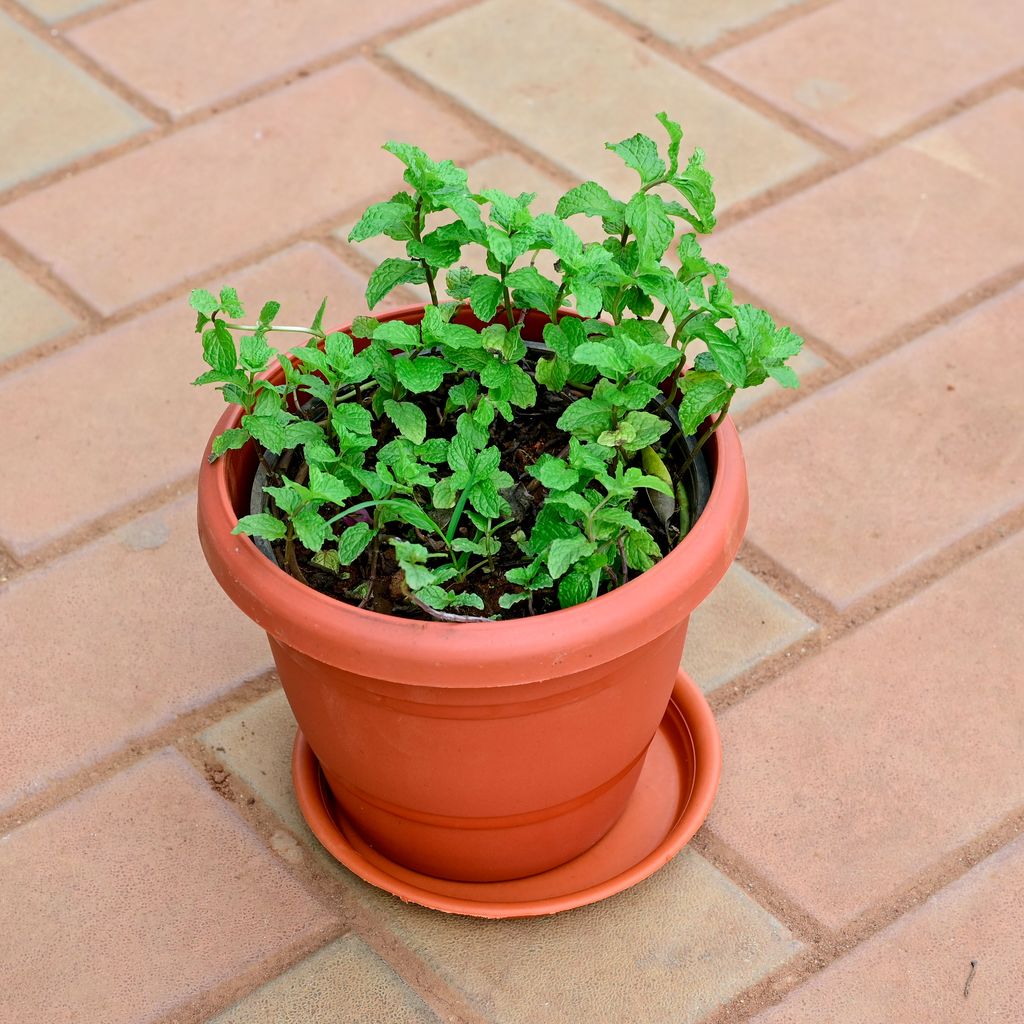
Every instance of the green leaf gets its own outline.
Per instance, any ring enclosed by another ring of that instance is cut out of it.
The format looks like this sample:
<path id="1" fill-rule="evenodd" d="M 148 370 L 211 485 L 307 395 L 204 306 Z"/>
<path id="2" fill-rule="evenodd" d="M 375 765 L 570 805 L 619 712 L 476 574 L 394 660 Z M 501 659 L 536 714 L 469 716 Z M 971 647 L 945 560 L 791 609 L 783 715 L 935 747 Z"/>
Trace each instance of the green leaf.
<path id="1" fill-rule="evenodd" d="M 716 221 L 714 212 L 716 202 L 713 190 L 713 177 L 704 167 L 705 153 L 698 147 L 690 157 L 685 171 L 670 178 L 670 184 L 687 199 L 695 214 L 687 218 L 697 230 L 706 233 L 714 228 Z"/>
<path id="2" fill-rule="evenodd" d="M 585 438 L 593 439 L 611 426 L 611 417 L 608 410 L 596 404 L 592 399 L 581 398 L 567 408 L 556 423 L 557 429 Z"/>
<path id="3" fill-rule="evenodd" d="M 583 603 L 591 598 L 593 586 L 588 575 L 580 573 L 571 573 L 561 580 L 558 590 L 560 607 L 564 609 Z"/>
<path id="4" fill-rule="evenodd" d="M 236 352 L 233 338 L 230 331 L 219 321 L 203 333 L 203 348 L 204 360 L 215 370 L 222 372 L 229 372 L 236 368 Z"/>
<path id="5" fill-rule="evenodd" d="M 671 243 L 676 232 L 666 211 L 662 197 L 652 193 L 637 193 L 628 204 L 625 215 L 627 224 L 636 236 L 641 261 L 659 262 Z"/>
<path id="6" fill-rule="evenodd" d="M 383 407 L 386 414 L 392 421 L 401 434 L 415 444 L 421 444 L 426 438 L 426 416 L 422 409 L 410 402 L 400 402 L 388 399 L 383 402 Z"/>
<path id="7" fill-rule="evenodd" d="M 378 508 L 384 522 L 396 519 L 425 532 L 438 532 L 438 525 L 414 501 L 403 499 L 394 499 L 381 502 Z"/>
<path id="8" fill-rule="evenodd" d="M 340 561 L 337 550 L 326 549 L 314 554 L 311 559 L 312 564 L 334 574 L 338 573 L 340 566 Z"/>
<path id="9" fill-rule="evenodd" d="M 415 209 L 407 204 L 393 201 L 388 201 L 372 205 L 365 211 L 348 236 L 348 242 L 360 242 L 379 235 L 385 234 L 394 239 L 403 241 L 413 238 L 412 223 Z"/>
<path id="10" fill-rule="evenodd" d="M 260 513 L 242 517 L 232 531 L 234 535 L 243 534 L 260 537 L 272 541 L 285 537 L 287 530 L 284 523 L 268 513 Z"/>
<path id="11" fill-rule="evenodd" d="M 486 275 L 477 275 L 472 282 L 469 295 L 471 307 L 475 315 L 482 321 L 486 323 L 494 319 L 497 309 L 503 298 L 503 292 L 501 282 L 496 278 Z"/>
<path id="12" fill-rule="evenodd" d="M 307 505 L 299 510 L 292 518 L 292 523 L 299 541 L 311 552 L 318 552 L 328 540 L 333 536 L 331 527 L 323 517 L 313 508 Z"/>
<path id="13" fill-rule="evenodd" d="M 546 235 L 551 247 L 558 259 L 570 263 L 579 259 L 583 253 L 583 242 L 574 230 L 570 226 L 554 215 L 545 213 L 538 215 L 535 219 L 535 226 Z"/>
<path id="14" fill-rule="evenodd" d="M 366 302 L 371 309 L 396 287 L 403 284 L 421 284 L 427 279 L 422 264 L 405 259 L 387 258 L 371 274 L 366 290 Z"/>
<path id="15" fill-rule="evenodd" d="M 314 465 L 310 466 L 309 489 L 318 499 L 328 501 L 341 507 L 354 493 L 353 489 L 349 484 Z"/>
<path id="16" fill-rule="evenodd" d="M 747 363 L 743 352 L 738 343 L 710 321 L 701 316 L 696 318 L 689 325 L 691 335 L 704 340 L 715 359 L 716 365 L 723 378 L 730 384 L 740 387 L 744 386 L 747 376 Z"/>
<path id="17" fill-rule="evenodd" d="M 322 324 L 327 302 L 327 297 L 325 296 L 320 305 L 310 326 L 311 332 L 318 335 L 322 332 Z"/>
<path id="18" fill-rule="evenodd" d="M 691 371 L 681 378 L 683 397 L 679 410 L 680 419 L 686 435 L 693 435 L 707 417 L 719 411 L 727 399 L 731 389 L 718 373 L 695 372 Z"/>
<path id="19" fill-rule="evenodd" d="M 668 156 L 669 160 L 668 175 L 671 176 L 675 174 L 678 168 L 678 155 L 683 133 L 681 126 L 676 122 L 670 119 L 665 112 L 659 112 L 656 117 L 666 130 L 669 136 Z"/>
<path id="20" fill-rule="evenodd" d="M 338 549 L 338 559 L 341 565 L 349 565 L 361 555 L 373 538 L 374 532 L 368 523 L 359 522 L 344 530 L 339 538 Z"/>
<path id="21" fill-rule="evenodd" d="M 446 372 L 451 368 L 447 362 L 439 357 L 427 356 L 417 356 L 413 358 L 400 358 L 395 361 L 395 371 L 399 381 L 412 393 L 423 393 L 436 391 L 441 385 Z"/>
<path id="22" fill-rule="evenodd" d="M 219 459 L 226 451 L 240 449 L 248 441 L 250 436 L 246 430 L 238 428 L 229 428 L 215 438 L 212 444 L 212 456 Z"/>
<path id="23" fill-rule="evenodd" d="M 515 304 L 521 308 L 535 308 L 552 316 L 557 312 L 556 308 L 557 286 L 533 267 L 525 267 L 512 271 L 506 278 L 506 285 L 515 290 Z"/>
<path id="24" fill-rule="evenodd" d="M 570 190 L 558 200 L 555 213 L 557 217 L 564 218 L 577 214 L 582 214 L 589 217 L 597 217 L 622 224 L 626 204 L 613 198 L 604 187 L 592 181 L 587 181 Z"/>
<path id="25" fill-rule="evenodd" d="M 565 360 L 556 357 L 552 358 L 543 358 L 538 361 L 535 368 L 535 377 L 538 382 L 552 392 L 557 393 L 561 391 L 567 383 L 571 366 Z"/>
<path id="26" fill-rule="evenodd" d="M 358 435 L 372 435 L 372 420 L 370 412 L 365 408 L 354 402 L 346 402 L 338 405 L 333 411 L 331 417 L 332 425 L 337 433 L 345 431 Z"/>
<path id="27" fill-rule="evenodd" d="M 373 340 L 382 342 L 390 348 L 405 349 L 413 349 L 420 346 L 420 331 L 416 326 L 399 320 L 392 320 L 379 325 L 373 332 Z"/>
<path id="28" fill-rule="evenodd" d="M 192 309 L 208 317 L 219 311 L 220 307 L 219 301 L 212 293 L 205 289 L 196 289 L 191 292 L 189 302 Z"/>
<path id="29" fill-rule="evenodd" d="M 661 417 L 647 412 L 637 411 L 629 413 L 623 423 L 633 428 L 635 435 L 627 447 L 627 451 L 636 451 L 652 445 L 671 429 L 671 424 Z"/>
<path id="30" fill-rule="evenodd" d="M 284 426 L 273 416 L 246 415 L 242 417 L 241 424 L 244 429 L 267 450 L 275 454 L 280 454 L 287 446 L 287 435 Z"/>
<path id="31" fill-rule="evenodd" d="M 658 153 L 657 145 L 648 136 L 638 133 L 618 143 L 606 143 L 606 148 L 616 153 L 630 167 L 640 175 L 642 185 L 646 186 L 664 176 L 666 168 Z"/>
<path id="32" fill-rule="evenodd" d="M 274 300 L 270 300 L 263 305 L 258 317 L 258 323 L 262 326 L 267 326 L 271 324 L 280 310 L 280 303 Z"/>
<path id="33" fill-rule="evenodd" d="M 501 608 L 506 610 L 523 601 L 528 600 L 530 596 L 528 592 L 518 593 L 507 592 L 499 596 L 498 603 Z"/>
<path id="34" fill-rule="evenodd" d="M 233 319 L 238 319 L 244 317 L 245 313 L 244 307 L 239 301 L 236 289 L 231 287 L 227 287 L 220 290 L 220 307 L 224 310 L 225 314 Z"/>
<path id="35" fill-rule="evenodd" d="M 597 286 L 581 280 L 574 280 L 572 284 L 572 291 L 576 299 L 576 308 L 578 313 L 585 318 L 595 317 L 600 314 L 603 304 L 601 292 Z"/>
<path id="36" fill-rule="evenodd" d="M 477 275 L 470 267 L 460 266 L 449 271 L 446 277 L 446 291 L 453 299 L 462 300 L 469 298 L 472 284 Z"/>
<path id="37" fill-rule="evenodd" d="M 576 470 L 569 467 L 564 461 L 545 452 L 527 471 L 548 490 L 566 490 L 575 486 L 579 480 L 579 474 Z"/>
<path id="38" fill-rule="evenodd" d="M 580 535 L 572 538 L 561 538 L 553 540 L 545 560 L 552 579 L 559 579 L 575 563 L 596 551 L 596 545 L 584 536 Z"/>
<path id="39" fill-rule="evenodd" d="M 344 372 L 352 361 L 354 353 L 354 347 L 352 339 L 347 333 L 333 332 L 326 337 L 324 344 L 324 353 L 332 368 L 339 372 Z"/>
<path id="40" fill-rule="evenodd" d="M 634 530 L 627 533 L 624 542 L 624 548 L 627 564 L 630 568 L 639 571 L 645 571 L 651 568 L 661 557 L 661 552 L 656 542 L 646 530 Z"/>
<path id="41" fill-rule="evenodd" d="M 351 333 L 354 338 L 363 339 L 367 339 L 372 338 L 374 332 L 380 324 L 376 318 L 368 316 L 357 316 L 353 321 L 351 328 Z"/>
<path id="42" fill-rule="evenodd" d="M 267 363 L 273 354 L 272 350 L 261 335 L 255 336 L 243 336 L 240 340 L 240 362 L 243 369 L 251 373 L 261 373 L 266 367 Z"/>
<path id="43" fill-rule="evenodd" d="M 768 374 L 780 384 L 783 388 L 799 388 L 799 378 L 793 369 L 787 366 L 769 366 L 767 369 Z"/>
<path id="44" fill-rule="evenodd" d="M 575 348 L 572 357 L 574 362 L 597 367 L 602 374 L 611 378 L 626 376 L 632 368 L 626 357 L 610 344 L 599 342 L 585 342 Z"/>

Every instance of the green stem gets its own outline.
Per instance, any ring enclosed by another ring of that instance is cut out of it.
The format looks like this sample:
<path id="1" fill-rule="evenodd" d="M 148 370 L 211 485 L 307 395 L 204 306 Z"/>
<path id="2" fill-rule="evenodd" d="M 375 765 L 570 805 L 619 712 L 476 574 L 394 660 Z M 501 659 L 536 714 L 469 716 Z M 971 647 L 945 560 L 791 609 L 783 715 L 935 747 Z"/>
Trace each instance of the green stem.
<path id="1" fill-rule="evenodd" d="M 730 391 L 727 399 L 717 417 L 704 431 L 678 472 L 680 479 L 693 463 L 697 455 L 711 436 L 724 421 L 728 413 L 731 402 L 736 390 L 735 386 Z"/>
<path id="2" fill-rule="evenodd" d="M 454 539 L 457 532 L 460 520 L 467 504 L 470 492 L 476 481 L 472 476 L 470 480 L 460 496 L 454 509 L 452 515 L 448 528 L 445 535 L 447 543 L 450 544 Z"/>
<path id="3" fill-rule="evenodd" d="M 424 222 L 423 205 L 423 199 L 421 195 L 418 199 L 413 222 L 413 231 L 414 239 L 418 242 L 422 242 L 422 230 Z M 418 262 L 423 267 L 432 304 L 437 307 L 438 302 L 433 271 L 425 259 L 419 258 Z"/>
<path id="4" fill-rule="evenodd" d="M 274 325 L 268 326 L 231 323 L 223 320 L 217 320 L 228 330 L 257 332 L 258 330 L 307 334 L 322 340 L 326 337 L 324 331 L 315 331 L 309 328 L 294 326 Z"/>

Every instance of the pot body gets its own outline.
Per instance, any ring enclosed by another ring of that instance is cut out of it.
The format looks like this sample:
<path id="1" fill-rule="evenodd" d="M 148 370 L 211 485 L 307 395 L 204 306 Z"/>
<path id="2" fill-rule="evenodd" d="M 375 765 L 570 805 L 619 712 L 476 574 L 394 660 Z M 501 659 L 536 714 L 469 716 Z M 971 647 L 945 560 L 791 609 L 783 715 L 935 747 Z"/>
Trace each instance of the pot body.
<path id="1" fill-rule="evenodd" d="M 665 559 L 618 590 L 569 609 L 505 622 L 464 624 L 404 619 L 358 609 L 303 586 L 265 557 L 248 538 L 230 533 L 247 508 L 257 457 L 250 446 L 202 464 L 199 485 L 199 534 L 207 561 L 229 597 L 266 630 L 287 698 L 337 800 L 364 839 L 398 864 L 429 875 L 473 882 L 521 878 L 563 864 L 595 844 L 622 815 L 670 697 L 683 649 L 689 615 L 723 575 L 740 544 L 747 517 L 746 479 L 737 431 L 726 421 L 706 448 L 714 478 L 709 504 L 689 534 Z M 237 424 L 242 411 L 232 406 L 220 420 L 214 435 Z M 540 336 L 544 319 L 528 316 L 523 336 Z M 391 314 L 414 323 L 423 313 L 419 307 Z"/>

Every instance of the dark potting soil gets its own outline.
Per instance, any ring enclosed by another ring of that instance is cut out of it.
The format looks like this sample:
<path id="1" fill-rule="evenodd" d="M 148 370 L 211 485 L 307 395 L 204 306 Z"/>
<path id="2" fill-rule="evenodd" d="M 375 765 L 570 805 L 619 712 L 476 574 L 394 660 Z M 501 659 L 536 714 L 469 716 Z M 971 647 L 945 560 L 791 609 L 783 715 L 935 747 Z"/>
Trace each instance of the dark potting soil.
<path id="1" fill-rule="evenodd" d="M 290 566 L 284 540 L 272 545 L 275 562 L 318 591 L 355 606 L 385 614 L 427 620 L 434 618 L 410 600 L 391 545 L 371 545 L 356 561 L 334 573 L 314 563 L 313 554 L 295 540 L 294 561 Z M 576 394 L 553 394 L 539 387 L 537 405 L 530 410 L 517 410 L 514 423 L 497 419 L 491 429 L 491 443 L 502 451 L 500 468 L 508 472 L 516 483 L 506 495 L 520 528 L 528 535 L 545 495 L 545 489 L 525 471 L 544 453 L 564 458 L 570 437 L 554 425 Z M 502 546 L 489 565 L 478 567 L 458 589 L 475 592 L 484 600 L 484 610 L 453 608 L 452 613 L 479 618 L 491 616 L 508 620 L 559 609 L 556 588 L 535 594 L 531 602 L 523 601 L 506 610 L 497 603 L 503 593 L 519 591 L 504 578 L 506 570 L 525 564 L 522 552 L 509 536 L 515 529 L 507 526 L 502 532 Z M 650 531 L 664 556 L 678 540 L 678 529 L 670 525 L 671 537 L 655 515 L 646 491 L 640 491 L 629 510 Z M 454 416 L 449 417 L 448 431 L 435 427 L 442 422 L 444 395 L 431 402 L 432 395 L 420 398 L 434 435 L 449 436 L 454 432 Z M 393 527 L 404 538 L 424 545 L 430 551 L 444 551 L 444 545 L 436 534 L 415 530 L 409 525 L 394 523 Z M 701 452 L 686 482 L 691 509 L 700 510 L 703 503 L 698 477 L 706 475 Z M 681 442 L 670 448 L 665 461 L 674 479 L 689 449 Z M 291 479 L 305 480 L 305 466 L 291 464 L 296 452 L 283 455 L 279 465 Z M 380 421 L 386 433 L 378 436 L 379 446 L 392 438 L 390 422 Z M 341 509 L 325 504 L 320 513 L 329 518 Z M 473 524 L 467 523 L 457 535 L 468 536 Z M 262 508 L 265 498 L 261 495 L 257 507 Z"/>

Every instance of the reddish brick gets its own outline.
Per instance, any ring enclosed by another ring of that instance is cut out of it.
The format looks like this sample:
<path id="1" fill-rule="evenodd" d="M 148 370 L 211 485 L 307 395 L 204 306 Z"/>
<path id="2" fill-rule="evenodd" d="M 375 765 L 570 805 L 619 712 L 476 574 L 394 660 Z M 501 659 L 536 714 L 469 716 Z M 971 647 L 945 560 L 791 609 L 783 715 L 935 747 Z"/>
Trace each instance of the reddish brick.
<path id="1" fill-rule="evenodd" d="M 790 995 L 781 1005 L 755 1018 L 753 1024 L 815 1024 L 842 1020 L 899 1024 L 954 1021 L 958 1024 L 987 1024 L 1021 1019 L 1021 974 L 1024 952 L 1024 839 L 1019 839 L 972 869 L 968 874 L 877 935 Z"/>
<path id="2" fill-rule="evenodd" d="M 458 159 L 476 155 L 480 147 L 459 123 L 374 67 L 358 59 L 316 75 L 16 201 L 0 211 L 0 226 L 45 262 L 102 312 L 109 313 L 222 262 L 238 260 L 256 247 L 277 241 L 332 215 L 339 214 L 401 183 L 401 164 L 379 147 L 393 138 L 418 143 L 439 156 Z"/>
<path id="3" fill-rule="evenodd" d="M 1024 231 L 1019 218 L 1007 214 L 1016 208 L 1021 165 L 1024 160 L 1024 134 L 1016 129 L 1024 119 L 1024 94 L 1013 89 L 889 151 L 766 210 L 708 240 L 705 248 L 734 269 L 734 279 L 774 307 L 783 317 L 793 319 L 827 343 L 853 357 L 869 349 L 883 337 L 1024 260 Z"/>
<path id="4" fill-rule="evenodd" d="M 117 750 L 123 744 L 216 697 L 271 666 L 264 635 L 224 598 L 204 563 L 196 537 L 194 495 L 118 529 L 114 534 L 47 568 L 10 583 L 0 595 L 0 648 L 4 653 L 4 686 L 0 691 L 0 744 L 6 753 L 0 764 L 0 808 Z"/>
<path id="5" fill-rule="evenodd" d="M 604 144 L 643 131 L 664 140 L 664 133 L 654 119 L 653 112 L 665 109 L 684 123 L 687 147 L 704 147 L 722 208 L 765 189 L 815 164 L 819 153 L 805 142 L 661 55 L 623 35 L 603 20 L 565 0 L 487 0 L 397 40 L 385 48 L 390 55 L 484 117 L 581 178 L 596 178 L 616 193 L 633 194 L 638 177 L 613 154 L 604 151 Z M 515 47 L 496 45 L 495 40 L 529 39 L 529 60 Z M 466 60 L 466 53 L 487 53 L 487 60 Z"/>
<path id="6" fill-rule="evenodd" d="M 71 530 L 195 472 L 205 442 L 224 406 L 214 390 L 190 388 L 189 382 L 203 370 L 199 340 L 192 332 L 194 318 L 183 295 L 173 302 L 0 381 L 0 402 L 8 423 L 5 441 L 12 451 L 32 452 L 31 460 L 18 460 L 0 493 L 0 538 L 21 556 Z M 210 281 L 211 287 L 233 283 L 254 307 L 269 297 L 284 302 L 278 322 L 308 324 L 324 294 L 330 296 L 329 315 L 341 322 L 364 310 L 363 281 L 325 249 L 306 243 L 223 280 Z M 59 416 L 47 397 L 60 395 Z"/>
<path id="7" fill-rule="evenodd" d="M 710 827 L 802 906 L 829 926 L 839 927 L 869 908 L 886 904 L 905 883 L 1024 804 L 1024 759 L 1020 758 L 1024 717 L 1019 666 L 1024 657 L 1024 631 L 1010 609 L 1024 608 L 1024 535 L 1019 535 L 984 554 L 899 607 L 842 639 L 780 680 L 760 690 L 719 717 L 727 768 Z M 870 1015 L 850 1019 L 888 1020 Z"/>
<path id="8" fill-rule="evenodd" d="M 25 1024 L 131 1024 L 159 1020 L 243 970 L 256 968 L 300 943 L 314 941 L 336 926 L 332 915 L 303 890 L 230 808 L 177 753 L 169 750 L 156 755 L 0 839 L 0 962 L 2 966 L 4 1019 Z"/>
<path id="9" fill-rule="evenodd" d="M 717 57 L 710 64 L 776 104 L 849 146 L 889 134 L 973 88 L 1016 67 L 1021 61 L 1020 39 L 1024 33 L 1024 7 L 1016 0 L 988 0 L 982 12 L 961 0 L 914 0 L 895 4 L 887 0 L 846 0 L 819 9 Z"/>
<path id="10" fill-rule="evenodd" d="M 744 433 L 752 497 L 750 539 L 840 607 L 889 581 L 924 558 L 1024 501 L 1024 410 L 1017 383 L 1024 374 L 1024 348 L 1006 344 L 1024 315 L 1024 287 L 1019 287 L 833 385 Z"/>
<path id="11" fill-rule="evenodd" d="M 203 0 L 152 0 L 122 8 L 73 30 L 69 35 L 75 44 L 152 101 L 179 116 L 355 44 L 376 33 L 441 7 L 445 0 L 393 0 L 386 4 L 346 4 L 340 10 L 336 0 L 304 0 L 299 4 L 268 0 L 222 0 L 213 6 Z"/>

